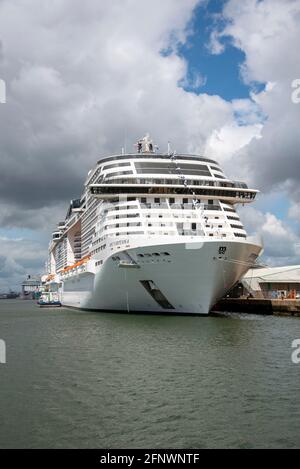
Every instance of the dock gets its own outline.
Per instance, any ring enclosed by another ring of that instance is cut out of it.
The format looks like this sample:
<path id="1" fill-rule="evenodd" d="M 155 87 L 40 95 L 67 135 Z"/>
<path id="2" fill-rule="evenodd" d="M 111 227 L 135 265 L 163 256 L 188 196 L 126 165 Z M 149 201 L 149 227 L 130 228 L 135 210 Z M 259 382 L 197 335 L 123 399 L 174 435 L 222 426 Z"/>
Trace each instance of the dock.
<path id="1" fill-rule="evenodd" d="M 211 310 L 212 314 L 226 312 L 233 312 L 250 314 L 265 315 L 288 316 L 300 316 L 300 300 L 284 299 L 275 299 L 253 298 L 225 298 L 218 302 Z"/>

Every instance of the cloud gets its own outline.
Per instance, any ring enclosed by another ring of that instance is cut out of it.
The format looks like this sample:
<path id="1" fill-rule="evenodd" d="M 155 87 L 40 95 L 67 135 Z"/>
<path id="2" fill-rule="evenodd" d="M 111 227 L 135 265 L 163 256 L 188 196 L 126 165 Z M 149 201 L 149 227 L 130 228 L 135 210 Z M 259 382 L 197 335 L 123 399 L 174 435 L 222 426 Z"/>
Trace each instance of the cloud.
<path id="1" fill-rule="evenodd" d="M 192 69 L 185 77 L 178 82 L 178 85 L 185 89 L 189 91 L 196 91 L 201 87 L 205 85 L 207 81 L 207 77 L 202 75 L 199 71 Z"/>
<path id="2" fill-rule="evenodd" d="M 299 155 L 300 141 L 299 125 L 300 117 L 300 106 L 293 103 L 291 98 L 293 80 L 299 76 L 299 59 L 296 45 L 300 40 L 299 22 L 300 18 L 300 0 L 265 0 L 261 1 L 251 0 L 229 0 L 225 5 L 222 16 L 223 29 L 216 29 L 219 38 L 225 38 L 245 53 L 245 61 L 242 66 L 241 72 L 245 82 L 250 83 L 255 82 L 266 83 L 265 90 L 259 93 L 252 92 L 252 99 L 260 109 L 261 115 L 265 116 L 260 134 L 261 139 L 253 138 L 234 156 L 233 166 L 237 164 L 247 169 L 249 182 L 256 183 L 261 190 L 266 192 L 283 187 L 294 201 L 300 202 L 299 178 L 300 172 L 300 159 Z"/>
<path id="3" fill-rule="evenodd" d="M 300 222 L 300 204 L 298 203 L 293 203 L 290 207 L 288 213 L 289 217 L 294 220 L 299 220 Z"/>
<path id="4" fill-rule="evenodd" d="M 257 235 L 262 238 L 264 245 L 263 261 L 270 265 L 300 264 L 300 255 L 299 245 L 300 240 L 299 237 L 295 231 L 290 225 L 279 219 L 273 214 L 269 212 L 264 213 L 254 207 L 248 206 L 243 208 L 238 212 L 247 231 L 251 235 Z"/>
<path id="5" fill-rule="evenodd" d="M 176 54 L 178 44 L 187 38 L 194 9 L 199 2 L 192 0 L 139 1 L 135 0 L 98 1 L 92 0 L 85 6 L 78 0 L 55 0 L 50 8 L 36 0 L 29 0 L 25 3 L 14 0 L 0 2 L 0 37 L 2 48 L 1 73 L 6 80 L 8 89 L 7 104 L 0 106 L 0 139 L 0 194 L 3 210 L 11 214 L 1 219 L 10 226 L 26 222 L 24 214 L 28 213 L 28 225 L 32 226 L 31 210 L 46 210 L 80 195 L 87 172 L 105 154 L 119 152 L 126 141 L 129 152 L 135 140 L 149 130 L 163 150 L 170 139 L 177 150 L 204 151 L 207 138 L 226 124 L 234 124 L 235 116 L 231 105 L 217 96 L 198 95 L 184 91 L 178 83 L 189 82 L 193 87 L 198 86 L 203 78 L 200 72 L 188 77 L 186 61 Z"/>
<path id="6" fill-rule="evenodd" d="M 210 35 L 210 39 L 208 45 L 207 43 L 207 48 L 211 54 L 218 55 L 224 52 L 225 48 L 225 45 L 221 42 L 222 34 L 217 31 L 219 30 L 213 30 Z"/>
<path id="7" fill-rule="evenodd" d="M 261 136 L 262 124 L 256 124 L 241 126 L 236 123 L 237 122 L 226 125 L 226 124 L 221 128 L 212 132 L 212 133 L 208 139 L 205 148 L 205 155 L 216 158 L 222 164 L 229 160 L 230 162 L 234 161 L 236 153 L 254 139 L 259 139 Z M 228 172 L 228 177 L 242 176 L 243 171 L 240 167 L 232 168 L 230 164 Z"/>
<path id="8" fill-rule="evenodd" d="M 0 204 L 0 226 L 11 229 L 16 228 L 27 228 L 33 230 L 37 230 L 41 232 L 48 233 L 55 228 L 59 220 L 64 220 L 65 218 L 68 206 L 68 201 L 65 201 L 58 204 L 36 208 L 33 203 L 33 208 L 18 207 L 18 205 L 10 204 Z"/>
<path id="9" fill-rule="evenodd" d="M 20 284 L 25 279 L 28 274 L 34 275 L 43 272 L 43 267 L 45 263 L 45 245 L 37 240 L 19 239 L 11 239 L 2 237 L 0 240 L 0 291 L 7 291 L 11 288 L 16 290 L 20 290 Z"/>

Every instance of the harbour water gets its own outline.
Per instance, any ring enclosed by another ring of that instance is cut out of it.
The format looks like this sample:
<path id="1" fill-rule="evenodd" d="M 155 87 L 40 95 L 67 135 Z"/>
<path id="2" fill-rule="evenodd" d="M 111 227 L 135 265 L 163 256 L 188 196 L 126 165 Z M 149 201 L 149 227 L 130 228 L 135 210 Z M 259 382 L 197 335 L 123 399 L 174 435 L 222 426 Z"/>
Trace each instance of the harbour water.
<path id="1" fill-rule="evenodd" d="M 62 308 L 52 309 L 39 309 L 34 302 L 18 300 L 0 300 L 0 338 L 6 342 L 6 364 L 0 364 L 0 448 L 203 448 L 300 447 L 300 364 L 293 364 L 291 358 L 293 340 L 300 337 L 300 318 L 264 316 L 229 315 L 225 317 L 192 317 L 115 314 L 79 311 Z"/>

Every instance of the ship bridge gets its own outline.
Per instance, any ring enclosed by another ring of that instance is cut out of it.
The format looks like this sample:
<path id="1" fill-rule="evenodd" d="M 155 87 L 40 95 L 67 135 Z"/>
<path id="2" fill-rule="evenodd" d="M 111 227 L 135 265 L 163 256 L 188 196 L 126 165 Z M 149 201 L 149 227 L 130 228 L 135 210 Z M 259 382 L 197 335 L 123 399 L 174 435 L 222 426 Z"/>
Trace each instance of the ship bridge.
<path id="1" fill-rule="evenodd" d="M 111 199 L 119 195 L 126 195 L 145 196 L 153 194 L 161 194 L 172 197 L 178 195 L 184 195 L 189 198 L 200 197 L 204 199 L 223 199 L 233 204 L 250 202 L 255 198 L 257 191 L 253 189 L 249 189 L 245 183 L 228 179 L 217 162 L 213 160 L 195 155 L 178 154 L 171 152 L 168 144 L 168 153 L 157 152 L 158 148 L 148 134 L 138 141 L 135 145 L 137 153 L 110 156 L 99 161 L 95 169 L 89 176 L 86 186 L 93 197 L 104 199 Z"/>

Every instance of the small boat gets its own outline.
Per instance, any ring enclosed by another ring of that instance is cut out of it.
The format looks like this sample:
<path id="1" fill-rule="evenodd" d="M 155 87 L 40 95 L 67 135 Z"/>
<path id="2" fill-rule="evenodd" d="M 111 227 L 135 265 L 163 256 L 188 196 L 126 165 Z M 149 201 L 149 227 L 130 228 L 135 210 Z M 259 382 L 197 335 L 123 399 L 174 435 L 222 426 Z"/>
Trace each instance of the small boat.
<path id="1" fill-rule="evenodd" d="M 43 292 L 37 303 L 40 307 L 59 307 L 61 306 L 61 302 L 59 301 L 58 294 L 55 292 Z"/>

